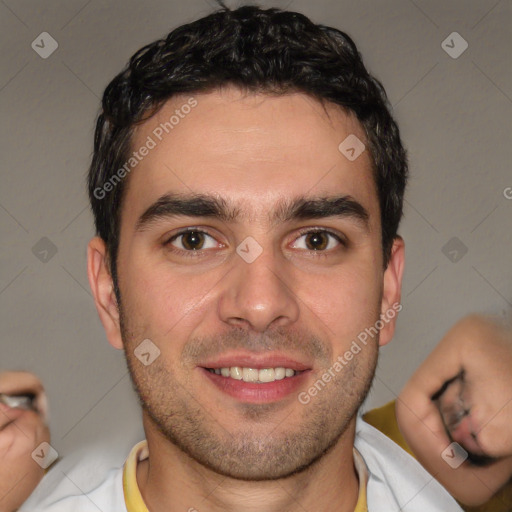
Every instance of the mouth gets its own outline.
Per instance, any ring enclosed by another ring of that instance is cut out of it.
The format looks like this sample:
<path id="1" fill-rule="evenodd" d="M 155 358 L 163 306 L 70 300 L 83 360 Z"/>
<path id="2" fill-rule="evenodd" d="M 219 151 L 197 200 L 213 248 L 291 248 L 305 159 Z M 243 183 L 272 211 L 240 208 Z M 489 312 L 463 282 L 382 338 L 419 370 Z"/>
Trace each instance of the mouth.
<path id="1" fill-rule="evenodd" d="M 242 380 L 247 383 L 268 383 L 291 378 L 301 373 L 306 370 L 301 371 L 283 367 L 267 368 L 260 369 L 247 367 L 233 366 L 234 367 L 210 368 L 205 368 L 208 372 L 227 378 L 238 380 Z"/>
<path id="2" fill-rule="evenodd" d="M 202 364 L 198 368 L 208 381 L 224 394 L 246 403 L 266 403 L 283 399 L 298 391 L 303 386 L 312 369 L 309 365 L 287 358 L 267 355 L 263 358 L 259 358 L 253 355 L 239 355 L 219 359 L 215 361 Z"/>

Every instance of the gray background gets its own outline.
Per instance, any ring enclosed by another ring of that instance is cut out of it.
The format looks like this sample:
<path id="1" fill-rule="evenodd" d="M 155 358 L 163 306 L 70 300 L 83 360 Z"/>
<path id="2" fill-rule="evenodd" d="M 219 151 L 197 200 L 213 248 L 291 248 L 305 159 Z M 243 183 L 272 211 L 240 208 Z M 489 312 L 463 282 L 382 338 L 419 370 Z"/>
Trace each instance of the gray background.
<path id="1" fill-rule="evenodd" d="M 52 444 L 63 457 L 99 442 L 126 455 L 126 447 L 141 437 L 140 415 L 121 353 L 109 346 L 96 313 L 86 278 L 86 244 L 93 233 L 84 184 L 92 146 L 92 131 L 102 91 L 134 51 L 181 24 L 210 13 L 214 1 L 142 1 L 56 0 L 44 2 L 0 0 L 0 93 L 1 125 L 0 224 L 1 240 L 0 271 L 1 368 L 31 370 L 41 377 L 50 396 Z M 512 304 L 512 201 L 503 194 L 512 186 L 510 129 L 512 116 L 511 35 L 511 1 L 488 0 L 304 1 L 260 2 L 263 6 L 287 7 L 307 14 L 315 21 L 332 25 L 348 32 L 357 43 L 370 70 L 384 83 L 408 148 L 412 172 L 401 233 L 405 237 L 407 262 L 403 292 L 403 307 L 394 341 L 383 350 L 369 406 L 381 404 L 395 397 L 407 379 L 449 327 L 463 315 L 475 311 L 506 315 Z M 48 32 L 58 43 L 58 49 L 44 60 L 30 46 L 41 32 Z M 454 60 L 440 45 L 455 30 L 470 44 L 467 50 Z M 43 254 L 49 248 L 46 236 L 58 252 Z"/>

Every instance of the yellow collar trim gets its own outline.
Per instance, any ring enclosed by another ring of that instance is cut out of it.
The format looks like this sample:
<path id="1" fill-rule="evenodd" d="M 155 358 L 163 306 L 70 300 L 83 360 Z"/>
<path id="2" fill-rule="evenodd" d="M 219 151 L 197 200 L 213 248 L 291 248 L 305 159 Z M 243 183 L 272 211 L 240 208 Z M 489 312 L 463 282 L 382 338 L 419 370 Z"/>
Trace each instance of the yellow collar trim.
<path id="1" fill-rule="evenodd" d="M 143 440 L 133 447 L 125 463 L 123 471 L 123 489 L 126 507 L 128 512 L 149 512 L 144 502 L 138 486 L 136 475 L 137 463 L 149 457 L 149 453 L 146 440 Z"/>
<path id="2" fill-rule="evenodd" d="M 358 475 L 359 481 L 359 489 L 358 500 L 354 512 L 368 512 L 367 501 L 367 485 L 369 477 L 369 473 L 365 462 L 362 456 L 355 447 L 353 450 L 355 468 Z"/>

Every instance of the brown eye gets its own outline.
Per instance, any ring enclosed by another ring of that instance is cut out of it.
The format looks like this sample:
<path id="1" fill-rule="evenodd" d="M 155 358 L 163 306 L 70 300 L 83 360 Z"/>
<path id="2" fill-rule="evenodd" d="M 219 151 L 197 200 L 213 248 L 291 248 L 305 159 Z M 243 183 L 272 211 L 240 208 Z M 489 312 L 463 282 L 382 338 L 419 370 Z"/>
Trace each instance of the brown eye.
<path id="1" fill-rule="evenodd" d="M 199 232 L 190 231 L 182 236 L 182 243 L 184 248 L 188 250 L 194 250 L 201 249 L 204 244 L 204 234 Z"/>
<path id="2" fill-rule="evenodd" d="M 190 229 L 179 233 L 172 237 L 165 245 L 171 245 L 177 249 L 188 252 L 199 251 L 199 250 L 215 248 L 217 245 L 215 239 L 207 233 L 199 230 L 194 230 Z"/>
<path id="3" fill-rule="evenodd" d="M 326 252 L 339 246 L 346 246 L 345 241 L 338 235 L 325 230 L 317 230 L 313 231 L 307 231 L 302 233 L 294 242 L 293 248 L 311 251 Z"/>
<path id="4" fill-rule="evenodd" d="M 306 245 L 309 250 L 324 250 L 328 246 L 329 240 L 326 232 L 317 232 L 315 233 L 310 233 L 306 235 Z"/>

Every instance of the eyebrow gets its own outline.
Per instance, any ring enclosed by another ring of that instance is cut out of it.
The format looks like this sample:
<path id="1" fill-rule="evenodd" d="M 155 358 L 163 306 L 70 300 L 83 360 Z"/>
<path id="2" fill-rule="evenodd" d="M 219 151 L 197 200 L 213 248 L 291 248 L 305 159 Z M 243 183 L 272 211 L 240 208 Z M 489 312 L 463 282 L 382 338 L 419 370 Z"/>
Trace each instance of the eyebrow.
<path id="1" fill-rule="evenodd" d="M 137 221 L 136 230 L 142 231 L 159 220 L 176 217 L 200 217 L 215 218 L 226 223 L 232 223 L 244 219 L 248 219 L 249 215 L 238 206 L 227 201 L 223 198 L 208 194 L 167 194 L 162 196 L 154 203 L 144 211 Z M 353 220 L 369 231 L 369 214 L 362 204 L 349 195 L 335 196 L 309 197 L 301 196 L 291 199 L 285 198 L 278 201 L 274 209 L 268 216 L 268 222 L 272 227 L 278 224 L 298 220 L 318 219 L 334 217 Z"/>

